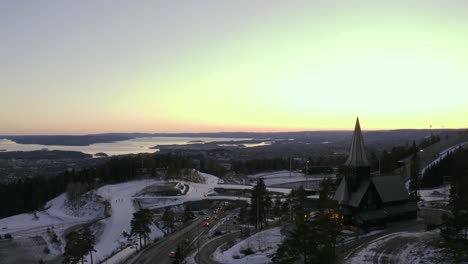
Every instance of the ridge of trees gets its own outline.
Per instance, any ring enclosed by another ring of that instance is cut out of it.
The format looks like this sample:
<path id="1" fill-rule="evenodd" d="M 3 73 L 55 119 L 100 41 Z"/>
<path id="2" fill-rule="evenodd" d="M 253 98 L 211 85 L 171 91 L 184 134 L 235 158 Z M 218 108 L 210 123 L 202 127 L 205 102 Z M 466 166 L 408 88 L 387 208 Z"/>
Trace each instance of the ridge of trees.
<path id="1" fill-rule="evenodd" d="M 89 168 L 78 171 L 67 171 L 56 176 L 52 177 L 38 177 L 23 179 L 7 184 L 0 184 L 0 218 L 41 209 L 50 200 L 71 188 L 75 191 L 72 195 L 78 195 L 105 184 L 124 182 L 129 180 L 136 179 L 144 174 L 147 176 L 157 176 L 158 170 L 163 169 L 168 171 L 171 177 L 176 178 L 183 174 L 183 170 L 192 167 L 192 161 L 190 157 L 167 154 L 156 154 L 144 154 L 119 156 L 111 158 L 102 164 Z M 75 188 L 69 187 L 73 184 Z"/>
<path id="2" fill-rule="evenodd" d="M 452 253 L 455 258 L 455 261 L 462 262 L 468 258 L 468 192 L 465 191 L 468 189 L 468 150 L 460 148 L 448 156 L 438 164 L 436 166 L 429 175 L 444 171 L 451 173 L 452 179 L 451 184 L 449 205 L 451 208 L 451 216 L 446 217 L 444 225 L 441 229 L 441 235 L 444 239 L 446 248 Z"/>
<path id="3" fill-rule="evenodd" d="M 291 160 L 288 158 L 275 158 L 271 159 L 259 159 L 243 160 L 237 161 L 233 163 L 233 169 L 236 173 L 245 174 L 253 174 L 262 172 L 266 171 L 285 170 L 289 170 L 290 167 L 297 168 L 299 167 L 299 162 L 293 159 Z"/>
<path id="4" fill-rule="evenodd" d="M 391 150 L 383 150 L 379 157 L 374 153 L 372 153 L 370 158 L 372 167 L 371 168 L 373 172 L 379 170 L 383 173 L 390 173 L 396 169 L 400 166 L 399 161 L 400 160 L 409 156 L 411 156 L 423 149 L 427 147 L 440 141 L 440 137 L 437 135 L 432 135 L 428 138 L 423 140 L 417 144 L 414 140 L 411 145 L 407 144 L 393 147 Z"/>
<path id="5" fill-rule="evenodd" d="M 421 186 L 423 188 L 431 188 L 441 186 L 444 182 L 444 176 L 458 177 L 462 173 L 468 170 L 468 149 L 459 148 L 453 152 L 449 153 L 445 158 L 436 163 L 425 170 L 424 175 L 422 175 Z M 465 188 L 468 188 L 466 185 Z"/>

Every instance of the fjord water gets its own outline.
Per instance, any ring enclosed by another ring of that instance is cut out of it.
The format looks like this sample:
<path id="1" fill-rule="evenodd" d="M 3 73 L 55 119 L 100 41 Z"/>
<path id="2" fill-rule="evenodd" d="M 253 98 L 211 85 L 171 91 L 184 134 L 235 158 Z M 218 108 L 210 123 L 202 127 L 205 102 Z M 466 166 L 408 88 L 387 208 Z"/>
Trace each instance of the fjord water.
<path id="1" fill-rule="evenodd" d="M 221 138 L 199 137 L 142 137 L 129 140 L 119 141 L 108 143 L 99 143 L 86 146 L 61 146 L 51 145 L 29 144 L 19 144 L 13 141 L 5 139 L 0 139 L 0 150 L 7 151 L 29 151 L 45 149 L 52 150 L 78 151 L 94 155 L 95 153 L 103 152 L 109 155 L 116 155 L 140 153 L 152 153 L 158 150 L 154 149 L 149 148 L 158 145 L 174 145 L 172 144 L 183 145 L 204 142 L 236 141 L 245 140 L 250 140 L 245 138 Z"/>

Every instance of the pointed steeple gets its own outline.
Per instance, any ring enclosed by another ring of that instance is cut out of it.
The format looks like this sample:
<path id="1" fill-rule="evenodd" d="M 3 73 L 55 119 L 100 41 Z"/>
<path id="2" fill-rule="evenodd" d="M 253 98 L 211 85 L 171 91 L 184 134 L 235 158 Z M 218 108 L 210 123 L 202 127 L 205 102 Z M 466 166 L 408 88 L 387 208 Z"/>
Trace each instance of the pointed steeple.
<path id="1" fill-rule="evenodd" d="M 359 120 L 359 118 L 357 117 L 351 145 L 349 156 L 345 163 L 346 166 L 355 167 L 366 167 L 371 165 L 367 159 L 365 149 L 364 142 L 361 131 Z"/>

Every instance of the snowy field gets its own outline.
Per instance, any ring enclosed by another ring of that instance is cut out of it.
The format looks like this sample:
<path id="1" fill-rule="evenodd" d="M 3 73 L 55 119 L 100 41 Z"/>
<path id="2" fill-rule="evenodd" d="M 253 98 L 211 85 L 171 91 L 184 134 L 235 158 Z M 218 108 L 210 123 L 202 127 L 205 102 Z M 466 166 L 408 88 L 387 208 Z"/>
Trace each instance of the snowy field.
<path id="1" fill-rule="evenodd" d="M 315 189 L 318 186 L 320 181 L 326 178 L 333 178 L 336 176 L 331 174 L 321 175 L 305 175 L 299 171 L 292 171 L 292 172 L 285 170 L 280 171 L 261 173 L 247 176 L 250 180 L 253 186 L 259 178 L 263 179 L 266 186 L 272 186 L 290 183 L 294 183 L 307 182 L 306 186 L 307 185 L 314 186 Z"/>
<path id="2" fill-rule="evenodd" d="M 219 178 L 210 174 L 200 173 L 201 176 L 205 178 L 205 183 L 181 182 L 188 185 L 189 189 L 186 195 L 167 197 L 141 196 L 135 197 L 140 191 L 148 186 L 155 184 L 162 184 L 167 182 L 161 181 L 145 180 L 129 182 L 115 185 L 107 185 L 99 189 L 98 193 L 107 199 L 111 201 L 112 211 L 111 217 L 104 220 L 105 224 L 105 228 L 102 235 L 96 246 L 96 251 L 97 259 L 101 259 L 113 253 L 119 252 L 111 258 L 105 261 L 106 264 L 117 263 L 131 254 L 133 250 L 126 246 L 126 240 L 121 235 L 123 231 L 130 232 L 130 222 L 138 204 L 145 208 L 152 209 L 182 204 L 187 201 L 192 201 L 204 199 L 207 192 L 213 189 L 219 183 Z M 158 238 L 163 236 L 162 231 L 152 225 L 152 232 L 150 235 L 150 239 Z"/>
<path id="3" fill-rule="evenodd" d="M 32 213 L 26 213 L 5 218 L 0 219 L 0 234 L 10 233 L 16 238 L 23 237 L 27 237 L 44 230 L 48 227 L 53 226 L 62 230 L 71 226 L 88 222 L 92 220 L 104 217 L 105 207 L 103 203 L 97 199 L 88 200 L 78 211 L 74 211 L 69 208 L 66 203 L 67 199 L 65 193 L 48 202 L 45 207 L 49 209 L 40 212 Z"/>
<path id="4" fill-rule="evenodd" d="M 270 179 L 276 178 L 295 177 L 302 177 L 305 175 L 301 172 L 297 171 L 291 171 L 284 170 L 280 171 L 268 172 L 260 173 L 256 174 L 247 176 L 249 179 L 253 180 L 257 180 L 261 178 L 265 180 Z"/>
<path id="5" fill-rule="evenodd" d="M 215 187 L 221 188 L 233 190 L 252 190 L 254 186 L 244 185 L 226 184 L 221 184 Z M 291 190 L 292 189 L 286 188 L 281 188 L 267 187 L 267 190 L 271 192 L 281 193 L 285 194 L 289 194 Z"/>
<path id="6" fill-rule="evenodd" d="M 95 261 L 107 260 L 102 263 L 117 263 L 132 253 L 133 249 L 129 248 L 127 240 L 122 235 L 123 231 L 130 233 L 130 223 L 134 212 L 140 207 L 152 209 L 181 204 L 185 202 L 207 199 L 240 200 L 248 201 L 250 198 L 231 196 L 206 196 L 213 191 L 215 187 L 221 187 L 237 189 L 252 189 L 252 186 L 224 185 L 220 179 L 215 176 L 204 173 L 199 173 L 205 179 L 205 183 L 181 182 L 176 184 L 188 189 L 185 195 L 175 196 L 158 196 L 142 195 L 141 191 L 148 186 L 168 183 L 164 181 L 146 180 L 131 181 L 124 183 L 103 186 L 87 195 L 87 199 L 82 200 L 79 206 L 72 206 L 64 193 L 48 202 L 44 211 L 33 213 L 27 213 L 0 219 L 0 234 L 11 233 L 15 239 L 39 236 L 44 238 L 53 255 L 59 255 L 63 253 L 64 243 L 64 233 L 66 229 L 83 224 L 95 222 L 92 226 L 97 229 L 95 251 L 93 255 Z M 47 234 L 47 229 L 52 229 L 59 237 L 61 241 L 60 246 L 52 245 Z M 164 234 L 156 227 L 152 225 L 151 239 L 160 237 Z M 267 188 L 271 191 L 288 194 L 291 189 L 281 188 Z M 107 212 L 110 216 L 106 218 L 106 202 L 108 206 Z M 267 232 L 265 236 L 275 236 Z M 281 171 L 276 177 L 285 173 Z M 255 258 L 255 256 L 249 256 L 248 259 Z M 249 243 L 256 244 L 253 240 Z M 254 247 L 262 247 L 262 244 Z"/>
<path id="7" fill-rule="evenodd" d="M 399 263 L 403 264 L 408 263 L 414 264 L 425 263 L 427 264 L 432 263 L 436 264 L 441 263 L 449 263 L 444 257 L 443 250 L 432 246 L 440 238 L 438 233 L 434 231 L 429 232 L 407 233 L 408 232 L 395 233 L 384 236 L 359 247 L 353 251 L 345 258 L 344 263 L 349 264 L 383 263 Z"/>
<path id="8" fill-rule="evenodd" d="M 450 192 L 450 187 L 451 186 L 447 185 L 442 187 L 427 189 L 422 189 L 418 191 L 421 200 L 426 202 L 433 201 L 448 201 Z"/>
<path id="9" fill-rule="evenodd" d="M 218 248 L 213 254 L 213 259 L 224 264 L 260 264 L 271 263 L 271 259 L 275 253 L 279 244 L 281 243 L 282 239 L 280 232 L 280 227 L 269 229 L 258 233 L 248 238 L 237 243 L 229 249 L 222 251 L 222 247 Z M 247 256 L 240 252 L 248 248 L 252 249 L 254 253 Z"/>
<path id="10" fill-rule="evenodd" d="M 102 260 L 116 251 L 124 248 L 128 241 L 121 235 L 124 231 L 130 234 L 130 223 L 136 208 L 133 201 L 133 196 L 147 186 L 164 182 L 151 180 L 141 180 L 139 181 L 134 181 L 118 184 L 104 186 L 98 189 L 96 192 L 110 202 L 111 206 L 111 216 L 101 221 L 104 227 L 102 232 L 98 239 L 95 247 L 96 251 L 94 258 L 98 261 Z M 160 230 L 153 226 L 152 227 L 152 232 L 150 235 L 150 239 L 163 236 L 163 234 Z"/>
<path id="11" fill-rule="evenodd" d="M 69 203 L 65 194 L 62 194 L 47 203 L 44 211 L 32 213 L 26 213 L 0 219 L 0 233 L 2 236 L 7 233 L 13 235 L 13 241 L 9 242 L 3 242 L 9 244 L 2 248 L 8 252 L 0 252 L 0 255 L 6 254 L 1 259 L 8 263 L 26 263 L 40 259 L 49 260 L 62 254 L 64 246 L 64 234 L 67 229 L 98 219 L 105 217 L 105 204 L 101 198 L 92 194 L 85 195 L 78 203 Z M 16 254 L 21 254 L 23 259 L 15 261 L 14 259 Z M 58 241 L 53 242 L 53 236 L 57 236 Z M 48 249 L 49 253 L 45 252 L 44 248 Z"/>

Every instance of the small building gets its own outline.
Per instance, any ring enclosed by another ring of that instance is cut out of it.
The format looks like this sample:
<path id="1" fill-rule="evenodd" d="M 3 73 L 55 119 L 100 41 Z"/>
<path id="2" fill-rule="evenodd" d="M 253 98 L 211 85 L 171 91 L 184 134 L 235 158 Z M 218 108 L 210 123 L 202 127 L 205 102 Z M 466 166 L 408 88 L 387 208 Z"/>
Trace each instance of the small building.
<path id="1" fill-rule="evenodd" d="M 359 119 L 357 118 L 348 158 L 345 163 L 344 175 L 341 180 L 334 197 L 340 207 L 340 214 L 342 215 L 344 224 L 358 225 L 365 228 L 377 225 L 384 225 L 390 221 L 416 218 L 417 212 L 417 202 L 411 201 L 401 176 L 371 176 L 370 171 L 370 163 L 367 159 L 364 142 L 360 126 Z"/>

